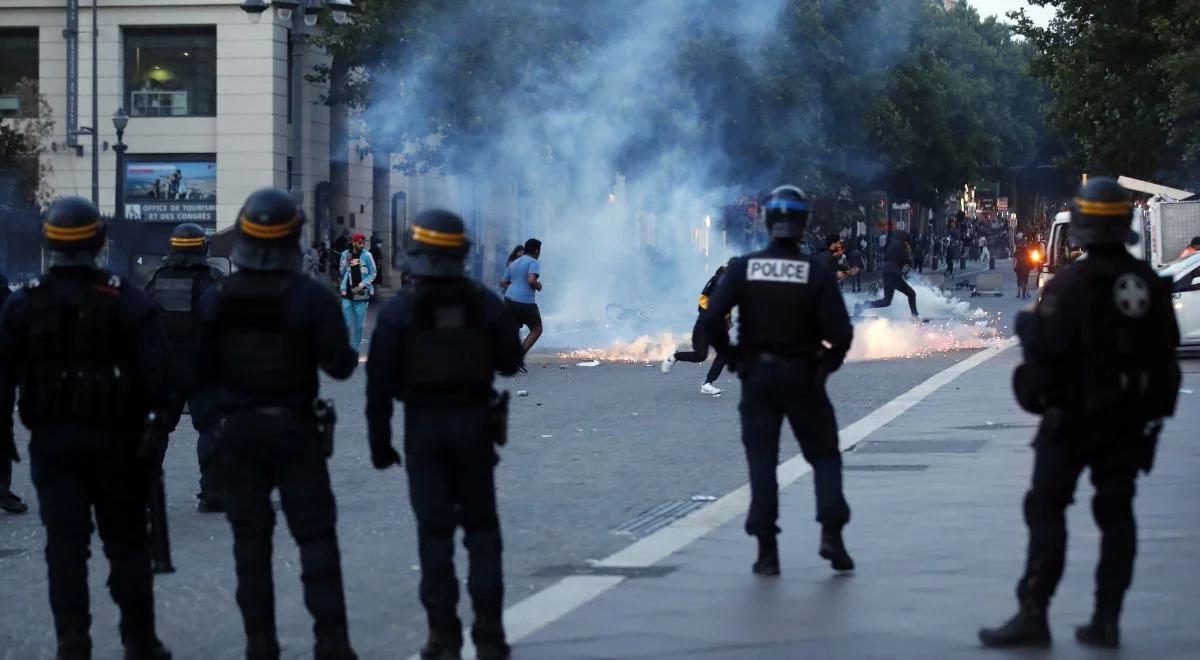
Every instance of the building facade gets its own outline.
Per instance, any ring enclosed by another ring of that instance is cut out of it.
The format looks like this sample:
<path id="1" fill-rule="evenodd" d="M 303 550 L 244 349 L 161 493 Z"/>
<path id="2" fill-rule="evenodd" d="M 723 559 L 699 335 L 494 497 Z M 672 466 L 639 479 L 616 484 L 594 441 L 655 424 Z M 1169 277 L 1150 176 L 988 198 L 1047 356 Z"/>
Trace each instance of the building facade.
<path id="1" fill-rule="evenodd" d="M 113 114 L 121 107 L 131 116 L 123 139 L 127 146 L 124 193 L 126 220 L 149 223 L 197 222 L 218 230 L 233 224 L 241 203 L 250 192 L 266 185 L 288 189 L 293 161 L 289 26 L 268 11 L 257 25 L 250 22 L 236 0 L 107 0 L 99 4 L 94 27 L 91 0 L 79 0 L 75 127 L 69 123 L 68 9 L 66 0 L 0 0 L 0 119 L 18 117 L 25 111 L 18 97 L 19 82 L 33 80 L 52 109 L 55 129 L 45 156 L 53 171 L 43 183 L 55 196 L 76 195 L 92 197 L 92 135 L 78 133 L 78 127 L 91 127 L 93 93 L 98 101 L 99 204 L 105 214 L 115 211 L 117 176 Z M 325 87 L 305 81 L 302 117 L 303 194 L 305 213 L 334 235 L 343 227 L 378 234 L 390 244 L 392 183 L 398 191 L 403 179 L 389 169 L 375 170 L 373 156 L 352 145 L 339 155 L 330 151 L 330 108 L 322 102 Z M 329 199 L 330 162 L 346 161 L 346 188 L 338 199 Z M 305 72 L 329 59 L 311 46 L 300 55 Z M 92 27 L 97 35 L 97 83 L 92 89 Z M 373 195 L 383 189 L 383 203 L 377 203 Z"/>

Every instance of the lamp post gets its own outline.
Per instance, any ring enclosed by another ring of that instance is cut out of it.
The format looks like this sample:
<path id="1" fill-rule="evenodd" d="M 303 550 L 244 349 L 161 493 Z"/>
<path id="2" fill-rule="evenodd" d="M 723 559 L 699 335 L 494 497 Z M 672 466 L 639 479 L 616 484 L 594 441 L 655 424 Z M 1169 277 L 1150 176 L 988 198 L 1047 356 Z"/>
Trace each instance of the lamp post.
<path id="1" fill-rule="evenodd" d="M 306 26 L 316 26 L 320 16 L 326 9 L 330 10 L 333 20 L 339 24 L 344 24 L 350 21 L 350 14 L 356 11 L 352 0 L 243 0 L 241 6 L 251 23 L 258 23 L 268 8 L 273 8 L 276 17 L 290 26 L 291 58 L 290 62 L 291 110 L 291 159 L 292 163 L 289 192 L 298 205 L 303 206 L 303 129 L 302 125 L 303 109 L 303 54 L 306 37 Z"/>
<path id="2" fill-rule="evenodd" d="M 123 141 L 123 136 L 129 121 L 129 115 L 123 108 L 119 108 L 113 115 L 112 120 L 116 133 L 117 144 L 112 148 L 116 154 L 116 168 L 115 209 L 114 214 L 116 222 L 123 222 L 125 218 L 125 181 L 126 177 L 125 156 L 128 147 Z"/>

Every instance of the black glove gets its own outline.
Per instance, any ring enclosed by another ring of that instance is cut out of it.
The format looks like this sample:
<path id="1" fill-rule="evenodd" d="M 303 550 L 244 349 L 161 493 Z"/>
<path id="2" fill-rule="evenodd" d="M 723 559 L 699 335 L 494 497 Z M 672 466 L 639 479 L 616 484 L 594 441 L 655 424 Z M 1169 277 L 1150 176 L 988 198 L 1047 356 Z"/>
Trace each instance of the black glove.
<path id="1" fill-rule="evenodd" d="M 1157 451 L 1158 440 L 1162 430 L 1163 424 L 1161 419 L 1156 419 L 1147 423 L 1143 429 L 1143 461 L 1140 467 L 1143 472 L 1148 474 L 1152 471 Z"/>
<path id="2" fill-rule="evenodd" d="M 731 346 L 723 355 L 729 370 L 733 372 L 740 378 L 744 376 L 745 362 L 745 357 L 739 349 L 735 346 Z"/>
<path id="3" fill-rule="evenodd" d="M 378 470 L 383 470 L 393 465 L 399 466 L 402 465 L 402 459 L 391 443 L 389 439 L 380 438 L 378 439 L 372 438 L 370 445 L 371 459 L 373 466 Z"/>
<path id="4" fill-rule="evenodd" d="M 137 451 L 137 459 L 154 468 L 160 469 L 164 460 L 169 438 L 171 422 L 159 413 L 153 411 L 148 414 Z"/>

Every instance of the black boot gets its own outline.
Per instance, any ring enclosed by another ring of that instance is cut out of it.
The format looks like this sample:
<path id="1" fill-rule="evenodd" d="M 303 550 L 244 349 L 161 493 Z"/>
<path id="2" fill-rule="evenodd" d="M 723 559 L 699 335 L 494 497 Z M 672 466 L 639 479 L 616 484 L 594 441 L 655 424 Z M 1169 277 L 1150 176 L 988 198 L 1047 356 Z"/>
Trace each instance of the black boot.
<path id="1" fill-rule="evenodd" d="M 56 656 L 57 660 L 91 660 L 92 642 L 90 638 L 90 628 L 91 620 L 90 615 L 75 616 L 55 614 L 55 625 L 58 647 Z"/>
<path id="2" fill-rule="evenodd" d="M 1008 622 L 997 628 L 984 628 L 979 631 L 978 636 L 983 646 L 996 648 L 1013 647 L 1049 647 L 1052 641 L 1045 609 L 1029 604 L 1023 604 L 1020 610 Z"/>
<path id="3" fill-rule="evenodd" d="M 431 629 L 425 644 L 421 649 L 420 654 L 421 660 L 461 660 L 461 652 L 462 640 L 461 633 L 456 635 Z"/>
<path id="4" fill-rule="evenodd" d="M 314 660 L 357 660 L 357 656 L 351 647 L 347 629 L 345 625 L 338 625 L 318 630 L 314 651 Z"/>
<path id="5" fill-rule="evenodd" d="M 752 567 L 753 573 L 763 576 L 780 576 L 780 564 L 776 536 L 771 534 L 757 536 L 758 542 L 758 557 Z"/>
<path id="6" fill-rule="evenodd" d="M 478 660 L 508 660 L 511 654 L 511 649 L 507 642 L 501 616 L 495 615 L 477 614 L 472 629 L 472 638 L 476 647 Z"/>
<path id="7" fill-rule="evenodd" d="M 278 643 L 275 624 L 273 619 L 265 621 L 257 622 L 246 622 L 245 626 L 247 639 L 246 644 L 246 660 L 278 660 L 280 656 L 280 648 Z"/>
<path id="8" fill-rule="evenodd" d="M 20 497 L 10 491 L 0 494 L 0 509 L 12 514 L 22 514 L 28 512 L 28 506 L 22 501 Z"/>
<path id="9" fill-rule="evenodd" d="M 157 637 L 155 630 L 155 621 L 152 600 L 146 604 L 129 604 L 121 608 L 122 616 L 119 628 L 122 642 L 125 650 L 124 655 L 125 660 L 171 660 L 172 655 Z"/>
<path id="10" fill-rule="evenodd" d="M 1087 625 L 1077 627 L 1075 633 L 1077 641 L 1088 646 L 1113 649 L 1119 648 L 1120 640 L 1118 621 L 1118 616 L 1102 614 L 1097 612 Z"/>
<path id="11" fill-rule="evenodd" d="M 148 638 L 123 640 L 125 649 L 124 660 L 172 660 L 172 654 L 157 637 L 152 636 Z"/>
<path id="12" fill-rule="evenodd" d="M 855 569 L 855 564 L 845 548 L 840 529 L 826 528 L 822 530 L 822 536 L 819 551 L 819 556 L 830 561 L 832 568 L 837 571 L 851 571 Z"/>

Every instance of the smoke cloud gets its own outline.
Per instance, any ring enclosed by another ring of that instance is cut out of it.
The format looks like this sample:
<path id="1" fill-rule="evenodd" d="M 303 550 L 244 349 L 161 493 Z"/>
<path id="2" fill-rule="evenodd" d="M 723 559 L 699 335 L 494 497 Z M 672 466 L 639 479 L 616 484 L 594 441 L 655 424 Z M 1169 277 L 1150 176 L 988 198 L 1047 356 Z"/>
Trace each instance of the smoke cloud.
<path id="1" fill-rule="evenodd" d="M 490 182 L 486 191 L 515 190 L 513 204 L 485 198 L 473 239 L 491 252 L 504 252 L 532 235 L 543 240 L 541 309 L 547 329 L 540 346 L 561 348 L 636 345 L 638 352 L 655 358 L 682 339 L 694 319 L 697 293 L 716 268 L 744 247 L 723 232 L 719 212 L 750 184 L 759 190 L 783 183 L 811 184 L 801 171 L 781 171 L 781 160 L 758 147 L 771 132 L 817 133 L 822 123 L 843 121 L 824 112 L 818 88 L 787 91 L 796 106 L 766 126 L 740 79 L 769 73 L 781 60 L 766 56 L 784 38 L 780 25 L 796 20 L 794 4 L 785 0 L 615 0 L 563 3 L 531 0 L 463 3 L 451 12 L 439 3 L 424 17 L 434 34 L 432 50 L 391 67 L 392 74 L 374 81 L 376 100 L 363 119 L 375 135 L 432 136 L 407 142 L 410 159 L 438 151 L 436 170 L 462 180 Z M 847 53 L 871 52 L 867 66 L 887 67 L 904 47 L 908 18 L 901 12 L 871 7 L 840 39 Z M 438 136 L 452 129 L 433 120 L 456 102 L 472 105 L 459 120 L 483 122 L 489 130 L 443 149 Z M 455 90 L 448 90 L 446 64 L 460 49 L 477 48 L 481 42 L 491 46 L 476 57 L 481 69 L 504 72 L 504 80 L 455 70 Z M 546 32 L 565 39 L 579 34 L 580 48 L 563 50 L 536 42 Z M 485 282 L 498 281 L 503 262 L 481 274 Z M 469 193 L 446 203 L 461 212 Z M 873 166 L 856 156 L 855 168 Z M 807 67 L 806 61 L 796 60 L 786 66 Z"/>

